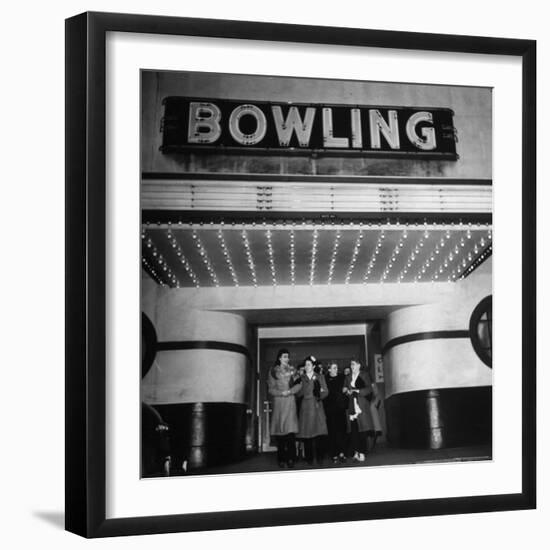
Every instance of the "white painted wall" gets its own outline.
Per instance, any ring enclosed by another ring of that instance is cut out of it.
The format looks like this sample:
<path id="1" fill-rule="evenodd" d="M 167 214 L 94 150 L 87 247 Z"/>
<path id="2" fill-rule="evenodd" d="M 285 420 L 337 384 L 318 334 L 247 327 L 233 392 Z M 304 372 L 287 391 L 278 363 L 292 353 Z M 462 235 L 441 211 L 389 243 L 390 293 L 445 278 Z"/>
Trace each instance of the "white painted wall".
<path id="1" fill-rule="evenodd" d="M 168 351 L 158 351 L 153 364 L 141 384 L 142 399 L 151 404 L 176 404 L 200 402 L 246 403 L 245 391 L 247 376 L 251 374 L 246 356 L 235 351 L 210 349 L 183 349 Z M 160 304 L 156 309 L 158 313 L 155 326 L 158 342 L 216 341 L 237 344 L 246 347 L 247 327 L 245 320 L 240 316 L 226 313 L 192 310 L 178 304 Z"/>
<path id="2" fill-rule="evenodd" d="M 271 287 L 205 288 L 165 289 L 147 284 L 145 304 L 157 299 L 157 304 L 152 309 L 157 312 L 155 327 L 160 341 L 181 340 L 218 340 L 245 343 L 246 321 L 239 315 L 218 312 L 233 311 L 314 308 L 357 308 L 358 321 L 371 307 L 386 306 L 399 308 L 388 314 L 383 326 L 383 343 L 407 334 L 449 330 L 468 330 L 470 317 L 480 300 L 492 293 L 492 260 L 488 259 L 479 271 L 456 283 L 432 283 Z M 409 342 L 391 348 L 384 358 L 387 397 L 397 393 L 435 388 L 483 386 L 492 384 L 492 371 L 478 358 L 469 339 L 442 339 Z M 228 383 L 216 393 L 207 388 L 211 376 L 211 361 L 206 351 L 195 352 L 181 351 L 170 353 L 162 352 L 157 355 L 157 369 L 151 369 L 143 383 L 144 396 L 151 402 L 187 402 L 192 397 L 200 401 L 205 395 L 216 394 L 219 400 L 241 399 L 237 372 L 245 368 L 234 359 L 239 354 L 229 353 L 233 367 L 220 369 L 216 384 L 222 380 Z M 296 329 L 289 327 L 285 329 L 261 329 L 265 332 L 286 330 L 285 334 Z M 186 390 L 183 394 L 183 387 L 196 387 L 197 391 Z M 313 329 L 302 327 L 307 332 Z"/>
<path id="3" fill-rule="evenodd" d="M 480 360 L 473 348 L 469 337 L 458 339 L 436 339 L 413 341 L 395 346 L 388 350 L 384 358 L 386 389 L 386 397 L 398 393 L 436 388 L 450 388 L 492 385 L 493 371 Z M 416 333 L 452 330 L 469 330 L 470 318 L 475 308 L 481 300 L 492 293 L 491 257 L 485 263 L 479 273 L 475 271 L 467 278 L 454 284 L 454 291 L 439 302 L 400 309 L 389 314 L 384 327 L 383 344 L 398 337 Z"/>
<path id="4" fill-rule="evenodd" d="M 490 258 L 482 265 L 482 271 L 475 271 L 467 278 L 451 285 L 452 289 L 446 296 L 440 295 L 433 301 L 431 289 L 424 287 L 425 298 L 427 303 L 401 309 L 389 314 L 384 335 L 384 343 L 399 336 L 420 332 L 428 332 L 440 330 L 468 330 L 470 317 L 473 310 L 484 297 L 492 294 L 492 259 Z"/>
<path id="5" fill-rule="evenodd" d="M 314 285 L 242 287 L 197 288 L 162 289 L 161 303 L 176 307 L 184 307 L 196 309 L 219 310 L 229 311 L 298 308 L 324 308 L 398 306 L 405 306 L 437 302 L 452 294 L 454 285 L 447 283 L 420 284 L 408 283 L 399 284 L 393 283 L 386 284 Z"/>
<path id="6" fill-rule="evenodd" d="M 435 340 L 422 340 L 399 345 L 391 349 L 384 358 L 384 366 L 386 389 L 386 397 L 399 393 L 437 388 L 460 388 L 492 385 L 492 370 L 477 357 L 469 339 L 437 339 Z"/>
<path id="7" fill-rule="evenodd" d="M 246 383 L 246 377 L 250 368 L 244 355 L 238 353 L 219 350 L 200 349 L 194 350 L 162 351 L 157 354 L 154 364 L 142 382 L 142 399 L 153 405 L 204 402 L 246 403 L 245 387 Z"/>

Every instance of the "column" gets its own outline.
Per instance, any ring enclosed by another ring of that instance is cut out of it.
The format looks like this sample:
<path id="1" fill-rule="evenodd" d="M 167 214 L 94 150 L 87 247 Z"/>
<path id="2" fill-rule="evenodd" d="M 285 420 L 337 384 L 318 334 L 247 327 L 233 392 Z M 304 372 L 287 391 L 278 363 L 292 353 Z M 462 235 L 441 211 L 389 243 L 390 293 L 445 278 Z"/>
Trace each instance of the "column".
<path id="1" fill-rule="evenodd" d="M 247 325 L 245 319 L 238 315 L 221 312 L 190 310 L 164 303 L 158 311 L 156 331 L 158 339 L 156 361 L 142 381 L 142 399 L 156 408 L 170 426 L 176 467 L 180 467 L 183 460 L 187 460 L 188 467 L 196 469 L 209 465 L 225 463 L 241 458 L 245 453 L 247 390 L 250 380 L 250 353 L 247 347 Z"/>

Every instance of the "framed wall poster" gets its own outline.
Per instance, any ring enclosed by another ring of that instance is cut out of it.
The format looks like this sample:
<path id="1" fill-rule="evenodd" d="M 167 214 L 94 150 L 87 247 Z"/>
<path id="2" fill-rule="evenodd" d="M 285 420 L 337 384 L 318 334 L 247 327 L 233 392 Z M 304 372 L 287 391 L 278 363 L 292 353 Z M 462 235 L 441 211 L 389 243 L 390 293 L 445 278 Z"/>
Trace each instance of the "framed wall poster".
<path id="1" fill-rule="evenodd" d="M 67 364 L 67 442 L 66 529 L 90 537 L 310 523 L 533 508 L 535 502 L 535 45 L 533 41 L 213 20 L 88 13 L 67 20 Z"/>

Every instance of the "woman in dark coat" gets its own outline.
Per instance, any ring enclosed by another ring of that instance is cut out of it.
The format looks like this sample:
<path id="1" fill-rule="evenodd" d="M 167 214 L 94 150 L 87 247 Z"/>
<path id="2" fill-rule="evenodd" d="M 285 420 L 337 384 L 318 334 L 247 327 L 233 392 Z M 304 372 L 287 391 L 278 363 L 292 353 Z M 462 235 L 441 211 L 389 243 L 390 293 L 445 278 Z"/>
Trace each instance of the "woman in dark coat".
<path id="1" fill-rule="evenodd" d="M 297 437 L 303 440 L 304 444 L 304 451 L 306 462 L 312 464 L 315 456 L 318 463 L 322 463 L 322 447 L 321 438 L 328 434 L 325 414 L 322 402 L 328 395 L 328 391 L 324 376 L 314 372 L 314 359 L 310 356 L 304 360 L 304 373 L 301 377 L 301 388 L 299 394 L 302 398 L 299 417 L 299 431 Z"/>
<path id="2" fill-rule="evenodd" d="M 370 411 L 369 403 L 367 399 L 372 396 L 371 385 L 366 376 L 360 372 L 361 366 L 358 361 L 352 360 L 350 364 L 351 372 L 346 378 L 344 384 L 344 393 L 349 396 L 349 402 L 347 412 L 348 433 L 350 434 L 350 454 L 355 462 L 365 462 L 367 451 L 367 434 L 374 429 Z"/>
<path id="3" fill-rule="evenodd" d="M 343 393 L 344 383 L 345 379 L 344 375 L 338 373 L 338 367 L 336 363 L 332 363 L 329 367 L 325 379 L 328 391 L 328 395 L 323 403 L 325 410 L 328 433 L 328 451 L 333 463 L 345 462 L 346 440 L 347 429 L 346 412 L 348 405 L 349 397 Z"/>
<path id="4" fill-rule="evenodd" d="M 299 430 L 295 395 L 301 390 L 301 384 L 295 368 L 289 365 L 289 351 L 281 348 L 278 353 L 276 362 L 268 376 L 268 393 L 273 399 L 273 413 L 271 418 L 270 433 L 277 440 L 277 454 L 279 466 L 283 468 L 286 464 L 289 468 L 294 466 L 296 449 L 295 436 Z"/>

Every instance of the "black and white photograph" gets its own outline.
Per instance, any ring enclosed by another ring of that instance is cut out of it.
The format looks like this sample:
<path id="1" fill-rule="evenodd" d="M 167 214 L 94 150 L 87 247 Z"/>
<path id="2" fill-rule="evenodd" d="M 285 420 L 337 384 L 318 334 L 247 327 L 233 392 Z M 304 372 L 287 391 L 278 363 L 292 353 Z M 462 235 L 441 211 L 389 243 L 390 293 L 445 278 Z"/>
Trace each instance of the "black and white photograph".
<path id="1" fill-rule="evenodd" d="M 493 89 L 484 87 L 156 70 L 141 70 L 140 168 L 141 234 L 141 365 L 134 366 L 141 379 L 141 477 L 148 478 L 276 472 L 317 469 L 395 467 L 399 465 L 489 461 L 493 460 L 492 267 L 493 221 Z"/>
<path id="2" fill-rule="evenodd" d="M 508 5 L 466 0 L 452 6 L 439 1 L 339 2 L 178 1 L 40 2 L 8 2 L 4 8 L 2 97 L 4 313 L 2 539 L 7 549 L 102 550 L 148 550 L 157 543 L 165 550 L 281 550 L 293 547 L 422 550 L 443 546 L 447 550 L 516 550 L 548 539 L 550 488 L 545 468 L 550 458 L 549 346 L 544 345 L 550 294 L 544 271 L 550 272 L 550 164 L 544 161 L 549 146 L 550 36 L 544 3 L 532 0 Z"/>

